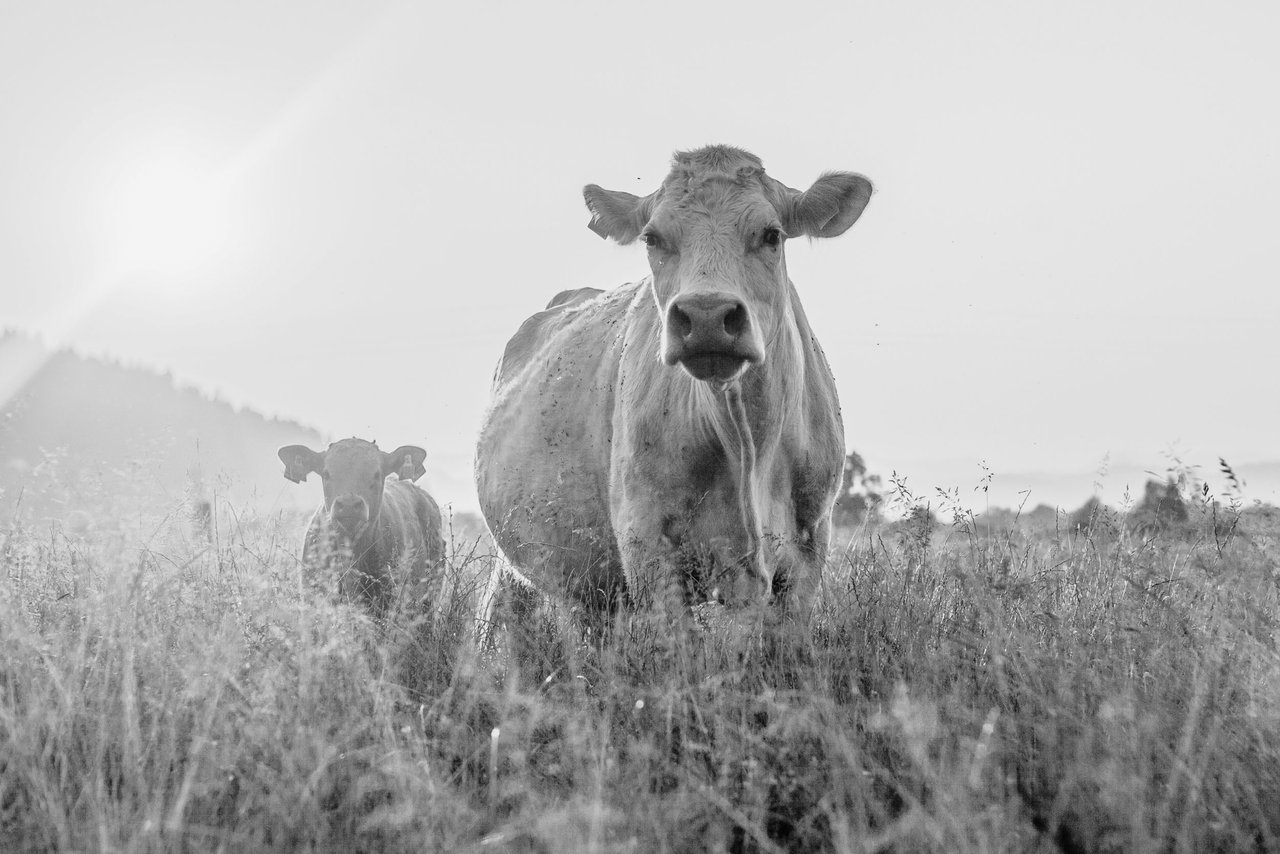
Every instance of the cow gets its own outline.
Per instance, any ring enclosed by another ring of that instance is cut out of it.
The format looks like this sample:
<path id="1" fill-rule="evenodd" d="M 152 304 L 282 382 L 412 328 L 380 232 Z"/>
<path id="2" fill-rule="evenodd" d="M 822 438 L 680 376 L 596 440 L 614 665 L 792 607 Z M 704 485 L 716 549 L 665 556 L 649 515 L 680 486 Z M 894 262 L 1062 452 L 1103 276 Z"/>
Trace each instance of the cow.
<path id="1" fill-rule="evenodd" d="M 303 566 L 313 572 L 330 566 L 339 572 L 339 593 L 348 599 L 362 603 L 376 620 L 384 620 L 393 603 L 407 594 L 416 598 L 445 557 L 440 509 L 432 497 L 412 482 L 425 473 L 423 448 L 404 445 L 389 453 L 379 450 L 375 443 L 350 437 L 332 444 L 322 453 L 299 444 L 281 447 L 277 454 L 285 466 L 284 476 L 294 483 L 304 482 L 312 471 L 321 475 L 325 500 L 310 519 L 303 548 Z"/>
<path id="2" fill-rule="evenodd" d="M 640 239 L 647 252 L 650 276 L 606 292 L 591 288 L 563 291 L 519 328 L 501 356 L 477 448 L 476 482 L 483 513 L 516 578 L 590 613 L 659 602 L 664 611 L 697 608 L 711 601 L 736 606 L 775 601 L 774 613 L 795 613 L 811 604 L 828 549 L 832 508 L 841 482 L 844 458 L 843 428 L 833 376 L 786 271 L 784 246 L 790 237 L 835 238 L 853 225 L 872 196 L 872 184 L 860 174 L 828 172 L 802 193 L 767 175 L 759 158 L 735 147 L 712 146 L 676 154 L 662 186 L 646 197 L 589 185 L 583 189 L 592 232 L 625 245 Z"/>

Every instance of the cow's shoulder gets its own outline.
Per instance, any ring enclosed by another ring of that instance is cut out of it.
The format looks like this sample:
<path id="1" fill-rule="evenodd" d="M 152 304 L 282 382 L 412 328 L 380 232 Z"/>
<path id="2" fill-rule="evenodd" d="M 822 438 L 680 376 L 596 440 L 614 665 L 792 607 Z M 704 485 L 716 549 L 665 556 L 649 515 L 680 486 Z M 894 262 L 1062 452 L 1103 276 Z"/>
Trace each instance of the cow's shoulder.
<path id="1" fill-rule="evenodd" d="M 441 536 L 442 530 L 442 522 L 439 504 L 425 489 L 411 482 L 391 477 L 386 482 L 384 493 L 384 505 L 394 506 L 397 512 L 403 519 L 403 524 L 415 524 L 421 528 L 426 537 Z"/>
<path id="2" fill-rule="evenodd" d="M 422 525 L 423 515 L 420 508 L 423 492 L 411 482 L 402 481 L 391 475 L 385 482 L 377 534 L 377 550 L 383 563 L 395 563 L 406 550 L 420 550 L 427 534 Z"/>
<path id="3" fill-rule="evenodd" d="M 568 308 L 593 299 L 603 293 L 603 290 L 590 287 L 562 290 L 547 305 L 547 310 Z"/>

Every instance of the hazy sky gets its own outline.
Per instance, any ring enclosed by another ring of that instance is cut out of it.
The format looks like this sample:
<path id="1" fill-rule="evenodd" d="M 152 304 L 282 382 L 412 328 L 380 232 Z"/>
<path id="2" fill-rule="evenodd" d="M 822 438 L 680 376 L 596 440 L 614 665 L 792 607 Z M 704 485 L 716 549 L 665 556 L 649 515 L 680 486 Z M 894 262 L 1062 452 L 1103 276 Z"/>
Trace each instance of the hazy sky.
<path id="1" fill-rule="evenodd" d="M 153 365 L 253 408 L 314 424 L 328 434 L 426 446 L 431 487 L 440 499 L 472 507 L 471 455 L 497 356 L 520 322 L 565 287 L 618 285 L 647 273 L 642 249 L 604 242 L 586 229 L 583 183 L 648 194 L 663 177 L 672 150 L 723 141 L 756 152 L 774 176 L 799 189 L 831 168 L 866 173 L 878 189 L 859 224 L 835 241 L 789 243 L 788 265 L 838 380 L 849 443 L 878 471 L 906 473 L 915 489 L 976 485 L 985 459 L 1005 496 L 1019 490 L 1018 472 L 1095 470 L 1103 459 L 1160 468 L 1169 448 L 1198 463 L 1280 459 L 1280 334 L 1280 112 L 1274 105 L 1280 74 L 1280 6 L 1273 3 L 674 3 L 289 4 L 285 3 L 0 3 L 0 324 L 34 329 L 84 350 Z"/>

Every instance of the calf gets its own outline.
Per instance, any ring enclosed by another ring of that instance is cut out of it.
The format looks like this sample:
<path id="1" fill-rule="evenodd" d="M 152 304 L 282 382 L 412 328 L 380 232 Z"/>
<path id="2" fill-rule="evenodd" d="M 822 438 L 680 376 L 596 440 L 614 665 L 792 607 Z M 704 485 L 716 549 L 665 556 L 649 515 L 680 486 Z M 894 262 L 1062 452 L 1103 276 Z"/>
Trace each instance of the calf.
<path id="1" fill-rule="evenodd" d="M 351 437 L 332 444 L 322 453 L 298 444 L 279 448 L 278 455 L 285 466 L 284 477 L 296 483 L 303 482 L 312 471 L 322 475 L 324 502 L 311 518 L 303 548 L 303 564 L 310 570 L 332 566 L 339 574 L 339 593 L 364 604 L 375 619 L 383 619 L 402 591 L 418 594 L 445 557 L 440 509 L 431 496 L 412 482 L 424 474 L 425 450 L 414 446 L 402 446 L 389 453 L 380 451 L 374 443 Z"/>

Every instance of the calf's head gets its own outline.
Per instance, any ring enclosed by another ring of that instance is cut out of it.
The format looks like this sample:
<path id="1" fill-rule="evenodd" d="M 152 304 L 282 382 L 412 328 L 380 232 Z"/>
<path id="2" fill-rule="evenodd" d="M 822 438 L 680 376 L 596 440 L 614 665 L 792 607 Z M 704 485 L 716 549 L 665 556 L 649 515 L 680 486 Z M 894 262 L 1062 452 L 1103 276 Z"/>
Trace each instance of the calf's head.
<path id="1" fill-rule="evenodd" d="M 662 322 L 659 358 L 668 365 L 680 365 L 695 379 L 723 385 L 739 377 L 748 367 L 766 362 L 770 345 L 789 316 L 789 286 L 783 248 L 789 236 L 833 237 L 843 233 L 857 220 L 872 194 L 872 186 L 864 176 L 845 172 L 826 173 L 804 192 L 791 189 L 767 175 L 760 160 L 750 153 L 724 145 L 675 154 L 670 173 L 657 191 L 643 198 L 589 184 L 584 190 L 585 202 L 592 213 L 591 230 L 626 245 L 640 238 L 646 246 L 653 277 L 653 293 Z"/>
<path id="2" fill-rule="evenodd" d="M 295 483 L 304 481 L 312 471 L 321 475 L 324 490 L 325 512 L 335 528 L 354 539 L 364 533 L 372 522 L 376 521 L 380 512 L 385 478 L 394 471 L 403 480 L 415 480 L 425 473 L 423 462 L 427 453 L 417 446 L 402 446 L 391 452 L 383 452 L 373 443 L 353 438 L 331 444 L 325 452 L 318 452 L 299 444 L 281 447 L 277 454 L 285 466 L 284 476 Z"/>

